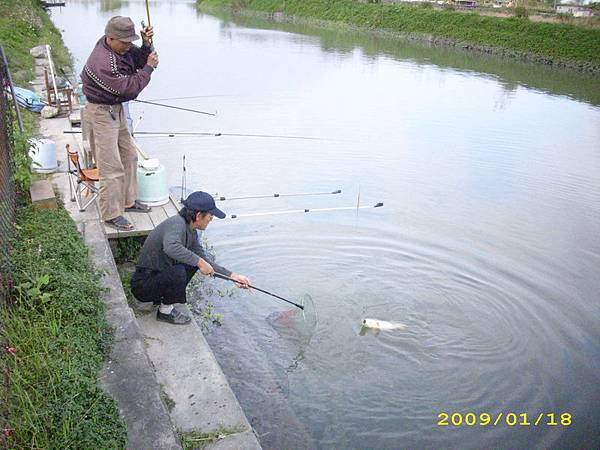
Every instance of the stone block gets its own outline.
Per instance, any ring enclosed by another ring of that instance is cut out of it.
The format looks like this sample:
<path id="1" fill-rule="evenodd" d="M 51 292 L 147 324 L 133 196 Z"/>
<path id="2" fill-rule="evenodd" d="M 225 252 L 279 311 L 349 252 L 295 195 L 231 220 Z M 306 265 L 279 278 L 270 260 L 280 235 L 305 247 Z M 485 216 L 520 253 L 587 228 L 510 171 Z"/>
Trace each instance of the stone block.
<path id="1" fill-rule="evenodd" d="M 30 192 L 32 203 L 42 208 L 53 209 L 57 208 L 57 204 L 55 194 L 51 182 L 48 180 L 39 180 L 33 182 L 30 188 Z"/>

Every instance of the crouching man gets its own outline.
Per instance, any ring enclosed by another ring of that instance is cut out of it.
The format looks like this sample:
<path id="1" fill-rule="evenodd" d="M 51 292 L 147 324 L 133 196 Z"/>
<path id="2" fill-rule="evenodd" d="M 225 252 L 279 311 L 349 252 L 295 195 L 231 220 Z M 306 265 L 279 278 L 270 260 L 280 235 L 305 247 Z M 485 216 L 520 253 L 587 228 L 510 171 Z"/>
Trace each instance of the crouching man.
<path id="1" fill-rule="evenodd" d="M 224 213 L 216 207 L 213 197 L 208 193 L 197 191 L 189 195 L 178 215 L 169 218 L 156 227 L 148 236 L 140 253 L 134 274 L 131 280 L 132 293 L 140 302 L 153 302 L 160 305 L 157 314 L 157 320 L 175 324 L 186 324 L 190 322 L 190 317 L 174 308 L 175 303 L 186 303 L 186 286 L 198 269 L 205 275 L 211 275 L 216 272 L 236 280 L 238 287 L 248 289 L 250 281 L 246 276 L 233 273 L 229 270 L 216 264 L 210 264 L 198 238 L 197 230 L 205 230 L 215 215 L 221 219 L 225 217 Z"/>

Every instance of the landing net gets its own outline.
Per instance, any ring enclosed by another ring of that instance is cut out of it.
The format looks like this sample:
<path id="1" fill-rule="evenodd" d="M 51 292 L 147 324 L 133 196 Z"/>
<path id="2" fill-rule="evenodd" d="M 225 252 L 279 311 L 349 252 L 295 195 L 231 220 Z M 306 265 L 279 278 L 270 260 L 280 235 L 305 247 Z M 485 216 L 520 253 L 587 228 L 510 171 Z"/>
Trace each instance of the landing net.
<path id="1" fill-rule="evenodd" d="M 315 331 L 318 321 L 315 305 L 310 295 L 306 294 L 295 301 L 305 309 L 296 308 L 290 309 L 273 313 L 268 316 L 267 320 L 276 331 L 283 337 L 290 340 L 299 340 L 307 343 L 311 338 Z"/>

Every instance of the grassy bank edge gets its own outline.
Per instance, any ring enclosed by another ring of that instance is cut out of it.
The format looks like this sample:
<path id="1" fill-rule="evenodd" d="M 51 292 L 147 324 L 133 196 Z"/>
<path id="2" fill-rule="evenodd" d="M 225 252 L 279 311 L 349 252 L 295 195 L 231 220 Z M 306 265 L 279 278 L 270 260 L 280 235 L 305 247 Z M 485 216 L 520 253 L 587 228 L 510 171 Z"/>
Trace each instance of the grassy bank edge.
<path id="1" fill-rule="evenodd" d="M 7 377 L 10 389 L 2 395 L 9 428 L 14 431 L 8 442 L 12 448 L 124 448 L 126 443 L 126 427 L 119 415 L 116 402 L 97 386 L 97 374 L 109 354 L 112 335 L 104 318 L 104 308 L 100 298 L 103 291 L 99 284 L 100 274 L 95 268 L 88 249 L 82 240 L 73 221 L 62 206 L 57 209 L 40 209 L 30 204 L 17 210 L 17 231 L 12 241 L 12 249 L 15 287 L 13 303 L 0 311 L 2 323 L 0 339 L 15 351 L 0 357 L 0 369 Z"/>
<path id="2" fill-rule="evenodd" d="M 115 401 L 97 386 L 97 375 L 109 352 L 112 335 L 105 321 L 98 274 L 72 219 L 62 207 L 57 210 L 41 210 L 28 204 L 27 190 L 30 179 L 27 139 L 35 135 L 39 126 L 39 115 L 21 109 L 26 131 L 20 134 L 13 122 L 13 155 L 16 167 L 15 184 L 19 193 L 16 230 L 11 239 L 11 255 L 15 286 L 11 304 L 0 306 L 0 375 L 2 379 L 0 386 L 0 448 L 124 448 L 126 444 L 126 425 L 121 418 Z M 50 44 L 57 67 L 71 67 L 71 57 L 59 34 L 38 0 L 3 0 L 0 4 L 0 41 L 4 47 L 15 84 L 27 88 L 27 81 L 33 79 L 33 60 L 29 48 L 42 44 Z"/>
<path id="3" fill-rule="evenodd" d="M 377 32 L 431 45 L 452 47 L 526 61 L 600 75 L 600 29 L 588 29 L 567 24 L 534 23 L 522 18 L 499 18 L 448 10 L 438 10 L 403 4 L 392 5 L 375 3 L 365 3 L 352 0 L 196 0 L 198 7 L 207 11 L 226 8 L 240 14 L 257 14 L 281 21 L 292 21 L 314 25 L 337 26 Z"/>
<path id="4" fill-rule="evenodd" d="M 72 59 L 70 54 L 64 45 L 60 31 L 55 27 L 38 0 L 1 0 L 0 5 L 0 41 L 4 47 L 13 77 L 13 81 L 22 87 L 27 88 L 26 82 L 33 79 L 34 75 L 33 71 L 34 61 L 29 52 L 30 48 L 38 45 L 49 44 L 51 48 L 53 58 L 57 67 L 70 67 Z"/>

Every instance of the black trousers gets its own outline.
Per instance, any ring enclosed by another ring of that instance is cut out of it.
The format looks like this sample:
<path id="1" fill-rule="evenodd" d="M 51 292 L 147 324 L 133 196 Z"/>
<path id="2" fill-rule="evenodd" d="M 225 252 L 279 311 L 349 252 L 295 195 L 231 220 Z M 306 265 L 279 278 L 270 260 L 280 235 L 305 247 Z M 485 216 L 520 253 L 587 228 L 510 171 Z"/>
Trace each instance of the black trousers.
<path id="1" fill-rule="evenodd" d="M 165 270 L 161 271 L 153 271 L 149 269 L 137 268 L 131 279 L 131 290 L 136 299 L 142 302 L 152 302 L 155 304 L 163 304 L 186 303 L 186 289 L 187 285 L 198 269 L 197 267 L 181 264 L 176 264 Z"/>

